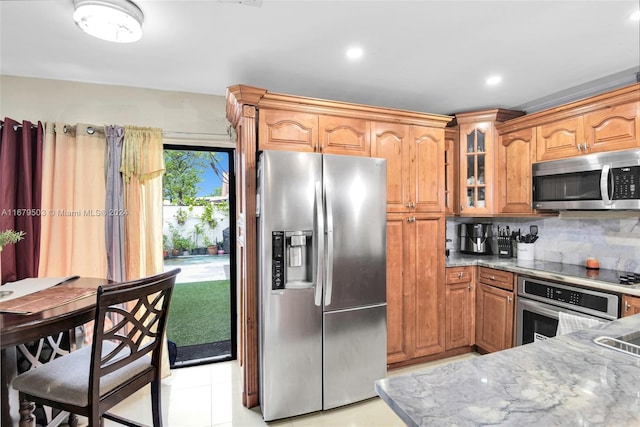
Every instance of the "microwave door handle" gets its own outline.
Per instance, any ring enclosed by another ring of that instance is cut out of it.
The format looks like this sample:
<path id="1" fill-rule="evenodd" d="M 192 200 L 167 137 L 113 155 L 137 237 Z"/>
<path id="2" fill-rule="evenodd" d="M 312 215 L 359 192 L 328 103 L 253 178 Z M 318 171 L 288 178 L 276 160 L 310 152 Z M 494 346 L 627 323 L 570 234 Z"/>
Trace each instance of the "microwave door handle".
<path id="1" fill-rule="evenodd" d="M 604 164 L 601 172 L 600 185 L 601 197 L 605 206 L 609 206 L 613 203 L 609 197 L 609 181 L 610 165 Z"/>

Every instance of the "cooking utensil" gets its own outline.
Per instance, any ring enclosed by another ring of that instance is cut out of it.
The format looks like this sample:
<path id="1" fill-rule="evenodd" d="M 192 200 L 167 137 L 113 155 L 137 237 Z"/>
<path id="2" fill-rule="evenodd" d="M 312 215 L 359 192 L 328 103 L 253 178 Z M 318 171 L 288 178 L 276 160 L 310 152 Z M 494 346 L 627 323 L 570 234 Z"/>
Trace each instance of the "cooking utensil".
<path id="1" fill-rule="evenodd" d="M 530 234 L 533 236 L 537 236 L 538 232 L 538 226 L 536 225 L 531 225 L 530 228 Z"/>

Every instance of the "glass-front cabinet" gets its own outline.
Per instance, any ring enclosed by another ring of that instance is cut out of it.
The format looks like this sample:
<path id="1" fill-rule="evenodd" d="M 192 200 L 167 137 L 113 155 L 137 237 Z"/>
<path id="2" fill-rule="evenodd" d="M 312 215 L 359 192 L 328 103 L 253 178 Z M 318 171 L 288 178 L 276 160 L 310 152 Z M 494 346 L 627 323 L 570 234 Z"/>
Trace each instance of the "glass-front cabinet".
<path id="1" fill-rule="evenodd" d="M 460 124 L 460 214 L 489 212 L 491 205 L 493 170 L 492 146 L 493 132 L 491 123 L 480 123 L 476 124 Z"/>
<path id="2" fill-rule="evenodd" d="M 497 196 L 499 177 L 496 173 L 497 134 L 495 124 L 520 116 L 524 112 L 511 110 L 493 109 L 473 112 L 456 114 L 456 119 L 459 126 L 459 210 L 461 216 L 488 215 L 496 213 L 495 202 Z"/>

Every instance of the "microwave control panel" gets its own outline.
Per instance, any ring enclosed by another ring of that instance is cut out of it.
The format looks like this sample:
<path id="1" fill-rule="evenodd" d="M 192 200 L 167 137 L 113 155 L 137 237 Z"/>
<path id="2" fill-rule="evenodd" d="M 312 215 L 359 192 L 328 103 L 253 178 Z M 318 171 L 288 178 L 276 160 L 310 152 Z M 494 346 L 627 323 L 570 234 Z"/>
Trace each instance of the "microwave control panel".
<path id="1" fill-rule="evenodd" d="M 640 166 L 634 166 L 630 167 L 612 168 L 611 172 L 613 179 L 613 193 L 610 197 L 614 200 L 635 199 L 640 199 Z"/>

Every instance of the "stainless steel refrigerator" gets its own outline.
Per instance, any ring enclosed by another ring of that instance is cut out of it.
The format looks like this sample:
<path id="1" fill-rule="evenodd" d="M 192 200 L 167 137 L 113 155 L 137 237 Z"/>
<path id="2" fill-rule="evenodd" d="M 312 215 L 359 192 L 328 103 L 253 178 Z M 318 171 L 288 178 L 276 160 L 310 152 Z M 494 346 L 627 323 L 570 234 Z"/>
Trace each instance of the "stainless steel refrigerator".
<path id="1" fill-rule="evenodd" d="M 264 151 L 258 158 L 258 226 L 260 399 L 263 418 L 268 421 L 336 407 L 375 396 L 374 381 L 386 377 L 386 159 L 279 151 Z"/>

